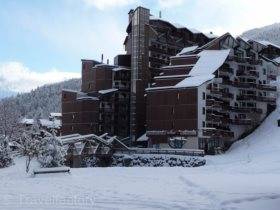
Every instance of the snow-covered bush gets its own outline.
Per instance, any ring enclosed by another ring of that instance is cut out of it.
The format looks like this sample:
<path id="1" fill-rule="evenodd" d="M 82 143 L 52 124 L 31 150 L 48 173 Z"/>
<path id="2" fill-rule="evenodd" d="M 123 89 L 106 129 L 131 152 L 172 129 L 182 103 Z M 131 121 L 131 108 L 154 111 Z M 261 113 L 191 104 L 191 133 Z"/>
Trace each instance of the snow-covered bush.
<path id="1" fill-rule="evenodd" d="M 81 162 L 81 166 L 84 167 L 98 167 L 100 166 L 100 162 L 99 158 L 95 157 L 96 156 L 92 156 L 90 157 L 84 157 Z"/>
<path id="2" fill-rule="evenodd" d="M 3 137 L 5 136 L 0 136 L 0 168 L 2 168 L 10 166 L 13 162 L 12 157 L 11 157 L 9 148 L 7 138 Z"/>
<path id="3" fill-rule="evenodd" d="M 44 136 L 41 141 L 40 146 L 38 157 L 39 158 L 37 158 L 42 167 L 58 167 L 64 165 L 65 161 L 66 150 L 64 148 L 59 140 L 55 135 L 54 132 L 52 134 L 47 132 L 45 132 Z"/>
<path id="4" fill-rule="evenodd" d="M 112 158 L 113 159 L 112 164 L 112 166 L 116 166 L 123 167 L 121 166 L 130 167 L 143 167 L 141 166 L 148 167 L 197 167 L 202 166 L 206 164 L 206 160 L 204 158 L 200 157 L 183 156 L 173 155 L 149 155 L 139 154 L 128 155 L 118 154 L 114 154 Z"/>

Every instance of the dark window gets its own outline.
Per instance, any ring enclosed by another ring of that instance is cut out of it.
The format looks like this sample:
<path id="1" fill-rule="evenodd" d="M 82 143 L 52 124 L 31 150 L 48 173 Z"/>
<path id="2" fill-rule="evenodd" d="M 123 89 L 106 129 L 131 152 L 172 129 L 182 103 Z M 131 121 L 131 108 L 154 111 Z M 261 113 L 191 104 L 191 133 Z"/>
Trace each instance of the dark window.
<path id="1" fill-rule="evenodd" d="M 205 92 L 203 92 L 203 100 L 205 100 L 206 96 Z"/>
<path id="2" fill-rule="evenodd" d="M 205 107 L 203 107 L 203 115 L 205 115 Z"/>

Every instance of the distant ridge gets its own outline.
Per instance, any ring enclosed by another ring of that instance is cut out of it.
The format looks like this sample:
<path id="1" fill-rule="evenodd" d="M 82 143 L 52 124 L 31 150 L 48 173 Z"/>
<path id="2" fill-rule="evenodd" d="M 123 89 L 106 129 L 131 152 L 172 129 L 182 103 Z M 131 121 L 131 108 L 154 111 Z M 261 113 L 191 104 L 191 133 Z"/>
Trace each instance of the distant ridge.
<path id="1" fill-rule="evenodd" d="M 33 118 L 35 119 L 48 117 L 50 112 L 61 112 L 61 90 L 64 89 L 80 90 L 81 86 L 81 79 L 73 79 L 49 85 L 45 85 L 34 90 L 28 93 L 17 94 L 4 100 L 10 100 L 14 105 L 14 109 L 18 110 L 22 117 Z"/>

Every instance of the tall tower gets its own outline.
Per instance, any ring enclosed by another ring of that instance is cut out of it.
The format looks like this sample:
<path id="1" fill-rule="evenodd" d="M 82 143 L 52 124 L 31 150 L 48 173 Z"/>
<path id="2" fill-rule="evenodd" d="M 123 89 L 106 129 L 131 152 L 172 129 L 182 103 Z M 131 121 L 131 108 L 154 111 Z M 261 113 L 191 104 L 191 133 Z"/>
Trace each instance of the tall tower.
<path id="1" fill-rule="evenodd" d="M 145 118 L 146 113 L 145 98 L 144 96 L 148 81 L 147 82 L 148 60 L 148 27 L 150 14 L 150 10 L 142 7 L 137 7 L 134 11 L 130 13 L 131 35 L 131 93 L 130 116 L 130 134 L 133 142 L 141 135 L 145 132 Z"/>

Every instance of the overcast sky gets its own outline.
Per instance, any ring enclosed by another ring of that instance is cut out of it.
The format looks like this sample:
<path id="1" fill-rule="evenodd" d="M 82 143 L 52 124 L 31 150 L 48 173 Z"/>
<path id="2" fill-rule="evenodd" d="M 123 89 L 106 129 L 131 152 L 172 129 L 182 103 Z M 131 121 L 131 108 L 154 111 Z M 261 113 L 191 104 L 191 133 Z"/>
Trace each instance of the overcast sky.
<path id="1" fill-rule="evenodd" d="M 80 76 L 80 58 L 100 59 L 102 52 L 112 63 L 112 58 L 117 54 L 123 52 L 123 41 L 125 37 L 125 31 L 127 24 L 127 14 L 129 10 L 140 5 L 151 9 L 151 13 L 157 16 L 161 10 L 163 18 L 190 27 L 206 32 L 213 32 L 218 35 L 229 32 L 236 36 L 246 30 L 272 24 L 280 21 L 280 0 L 156 0 L 30 0 L 0 0 L 0 87 L 17 91 L 27 91 L 40 85 Z"/>

